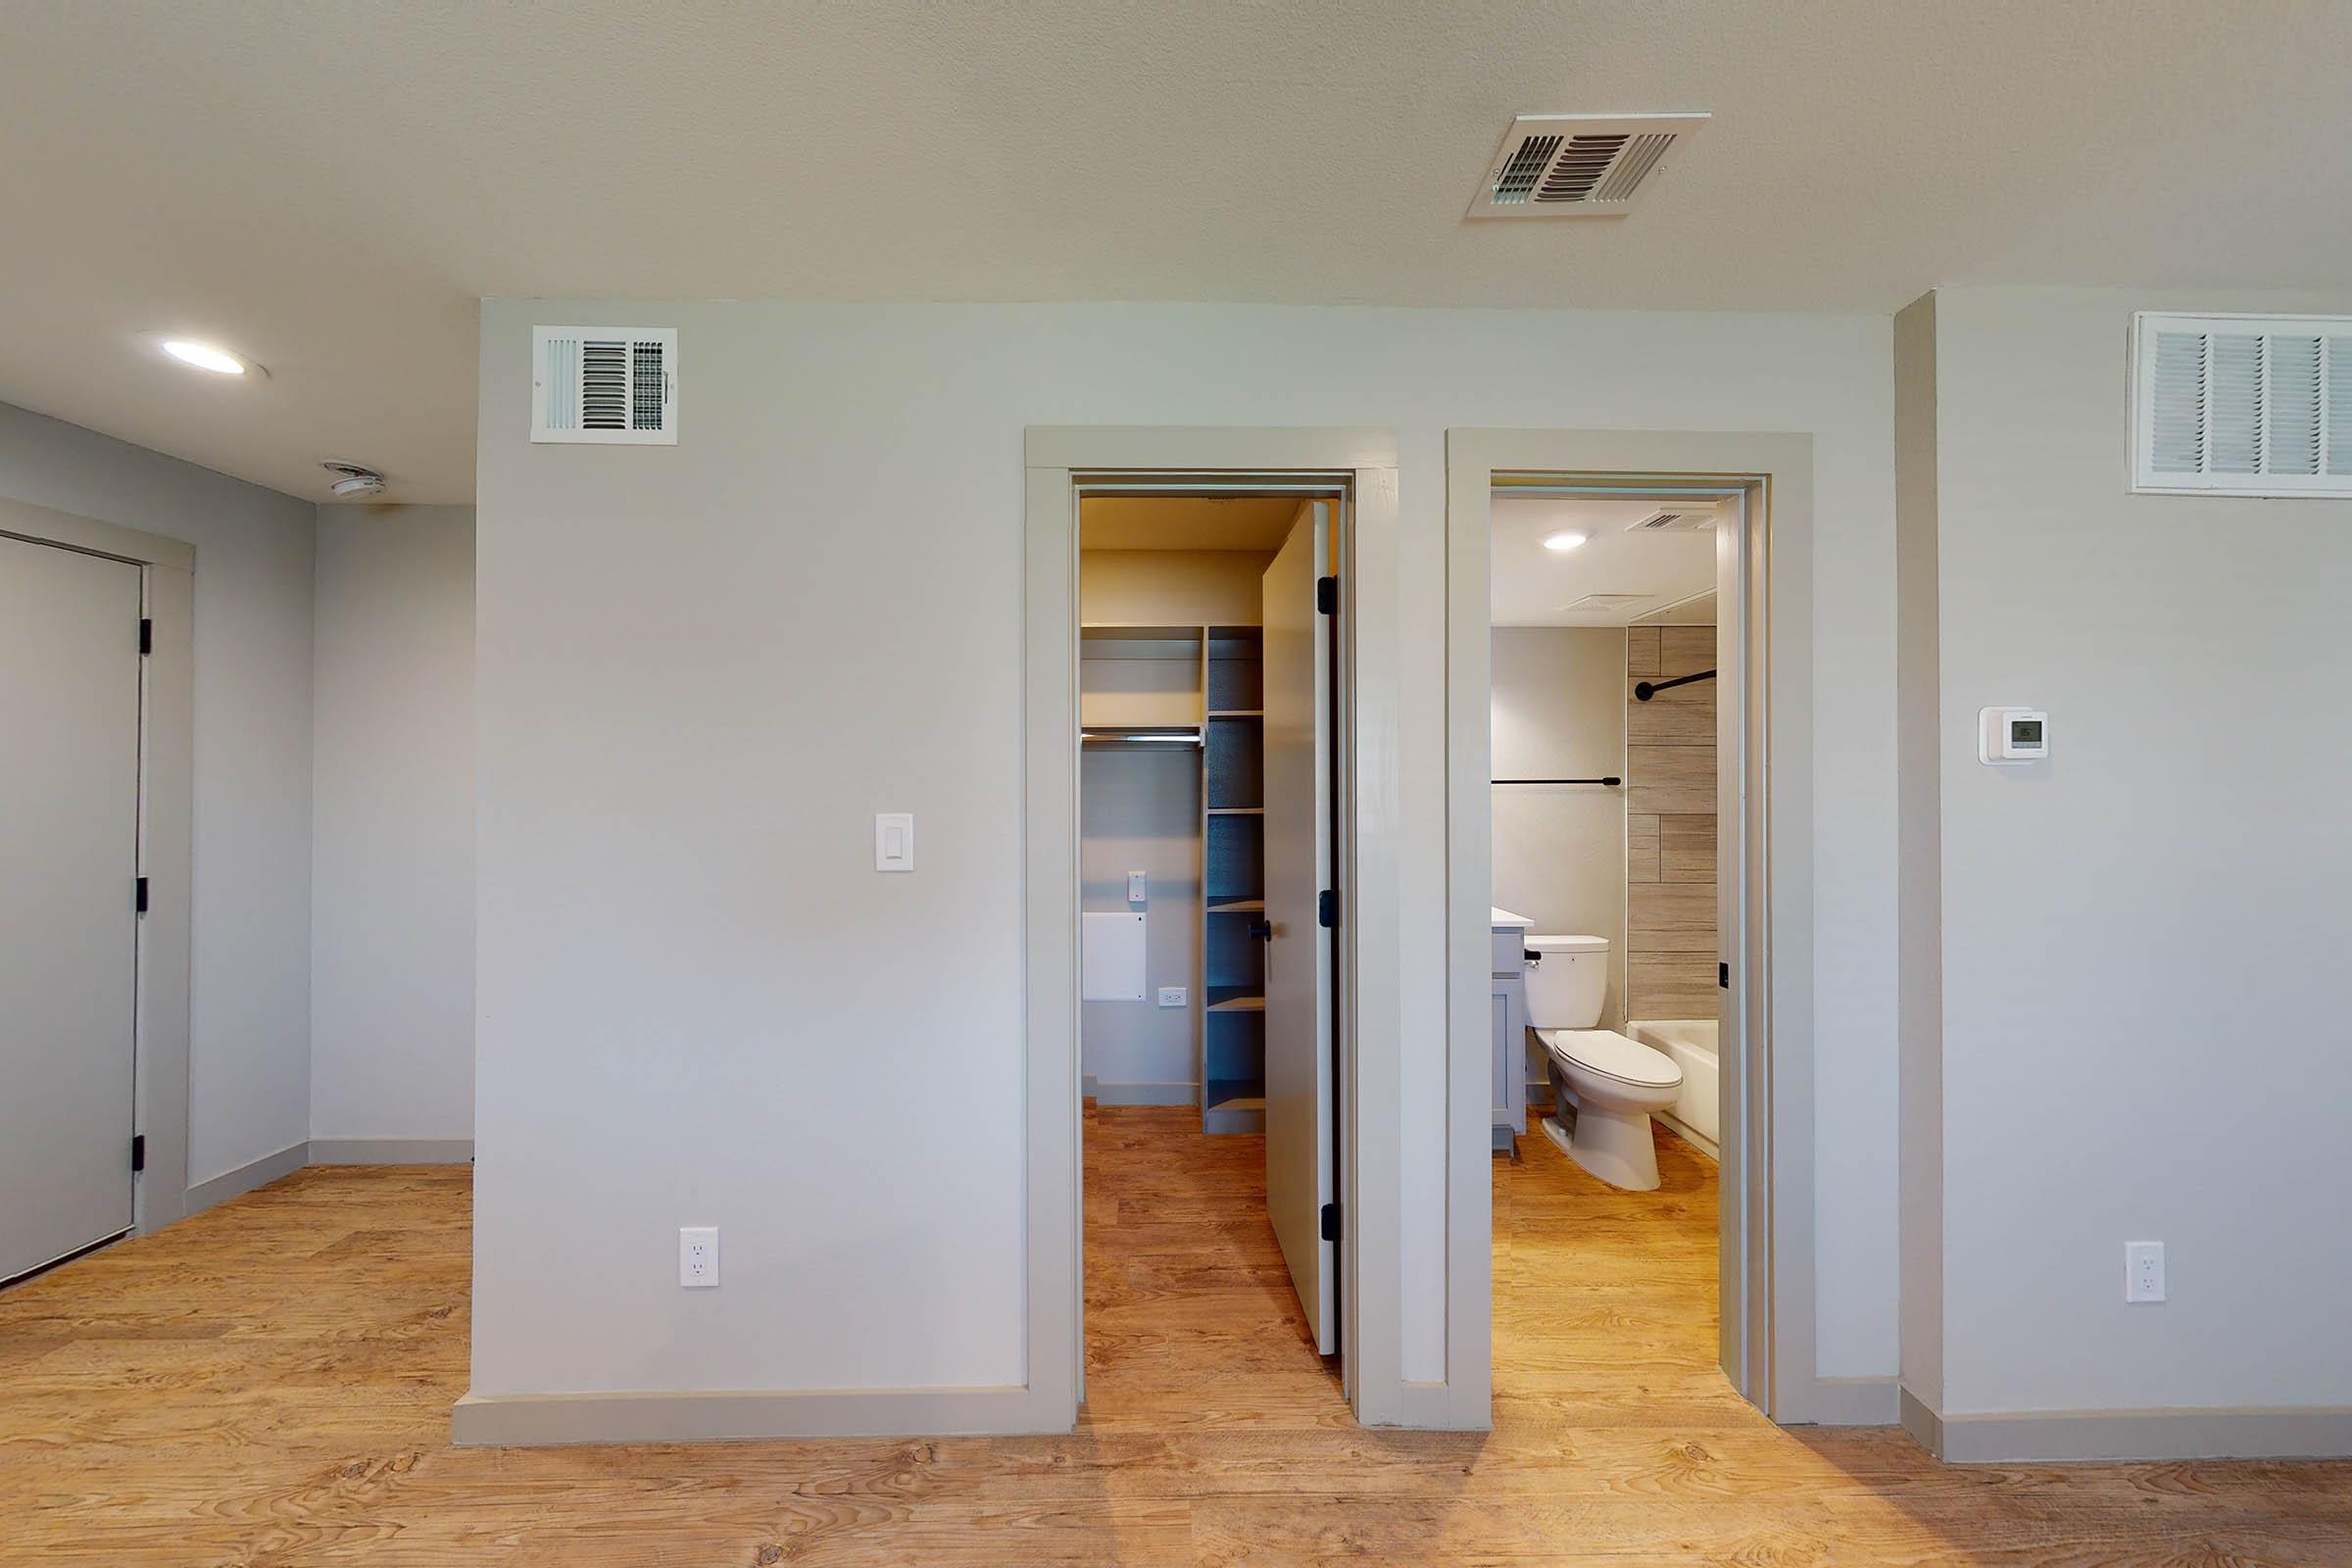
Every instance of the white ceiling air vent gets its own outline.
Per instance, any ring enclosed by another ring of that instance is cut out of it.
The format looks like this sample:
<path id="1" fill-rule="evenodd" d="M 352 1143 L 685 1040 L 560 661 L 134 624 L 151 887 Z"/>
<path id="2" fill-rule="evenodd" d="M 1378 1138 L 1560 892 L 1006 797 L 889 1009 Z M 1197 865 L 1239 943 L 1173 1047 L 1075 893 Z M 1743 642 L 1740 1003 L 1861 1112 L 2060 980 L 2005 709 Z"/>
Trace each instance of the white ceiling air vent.
<path id="1" fill-rule="evenodd" d="M 1626 531 L 1642 532 L 1686 532 L 1698 531 L 1711 525 L 1714 515 L 1713 510 L 1705 507 L 1682 507 L 1657 510 L 1629 524 Z"/>
<path id="2" fill-rule="evenodd" d="M 2132 381 L 2132 489 L 2137 492 L 2273 497 L 2352 497 L 2352 318 L 2139 313 L 2134 318 Z"/>
<path id="3" fill-rule="evenodd" d="M 1512 218 L 1623 215 L 1673 151 L 1710 121 L 1707 114 L 1653 114 L 1627 116 L 1545 115 L 1517 117 L 1505 133 L 1466 214 L 1472 218 Z"/>
<path id="4" fill-rule="evenodd" d="M 1639 593 L 1592 593 L 1562 607 L 1563 612 L 1612 612 L 1648 600 L 1653 595 Z"/>
<path id="5" fill-rule="evenodd" d="M 677 332 L 669 328 L 534 326 L 533 331 L 532 441 L 562 443 L 675 444 L 677 440 Z"/>

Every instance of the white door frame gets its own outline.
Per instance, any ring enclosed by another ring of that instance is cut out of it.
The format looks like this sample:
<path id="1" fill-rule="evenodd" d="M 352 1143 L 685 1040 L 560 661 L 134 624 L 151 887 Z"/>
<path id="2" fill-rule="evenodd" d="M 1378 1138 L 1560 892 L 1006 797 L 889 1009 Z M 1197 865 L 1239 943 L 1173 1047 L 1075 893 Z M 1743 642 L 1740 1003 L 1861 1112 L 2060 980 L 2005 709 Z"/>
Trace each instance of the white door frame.
<path id="1" fill-rule="evenodd" d="M 1537 475 L 1554 483 L 1658 490 L 1706 486 L 1740 490 L 1745 517 L 1731 573 L 1740 587 L 1740 669 L 1718 697 L 1739 715 L 1746 774 L 1739 817 L 1743 844 L 1731 937 L 1736 992 L 1729 1004 L 1747 1048 L 1725 1070 L 1721 1302 L 1723 1366 L 1739 1390 L 1782 1425 L 1838 1417 L 1837 1402 L 1817 1380 L 1814 1336 L 1811 823 L 1811 437 L 1780 432 L 1449 430 L 1447 479 L 1447 812 L 1449 1157 L 1448 1372 L 1455 1385 L 1492 1372 L 1492 1215 L 1488 1184 L 1491 1036 L 1490 498 L 1498 480 Z"/>
<path id="2" fill-rule="evenodd" d="M 192 620 L 194 546 L 179 541 L 0 497 L 0 535 L 134 564 L 141 568 L 142 614 L 152 622 L 152 652 L 142 662 L 140 696 L 138 870 L 149 879 L 149 908 L 138 922 L 135 952 L 134 1131 L 145 1139 L 145 1167 L 134 1179 L 134 1233 L 151 1232 L 187 1213 L 192 858 L 193 695 Z"/>
<path id="3" fill-rule="evenodd" d="M 1401 1041 L 1397 1021 L 1397 928 L 1396 464 L 1395 432 L 1375 429 L 1068 426 L 1029 428 L 1026 440 L 1023 922 L 1027 1087 L 1027 1430 L 1072 1429 L 1083 1393 L 1082 1148 L 1078 1006 L 1078 498 L 1090 484 L 1193 480 L 1336 481 L 1348 491 L 1342 560 L 1344 722 L 1343 882 L 1351 892 L 1341 913 L 1342 1122 L 1338 1130 L 1345 1209 L 1340 1263 L 1345 1392 L 1360 1423 L 1399 1424 L 1406 1416 L 1402 1377 L 1399 1122 Z"/>

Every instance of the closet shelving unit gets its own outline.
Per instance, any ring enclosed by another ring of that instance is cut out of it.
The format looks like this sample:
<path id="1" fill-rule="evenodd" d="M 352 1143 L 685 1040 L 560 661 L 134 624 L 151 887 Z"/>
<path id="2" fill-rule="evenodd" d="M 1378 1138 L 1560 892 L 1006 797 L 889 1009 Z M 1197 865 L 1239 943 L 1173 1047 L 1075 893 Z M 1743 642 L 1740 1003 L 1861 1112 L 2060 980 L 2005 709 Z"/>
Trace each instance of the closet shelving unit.
<path id="1" fill-rule="evenodd" d="M 1081 733 L 1085 745 L 1196 746 L 1200 765 L 1200 963 L 1196 978 L 1196 1069 L 1203 1130 L 1211 1134 L 1261 1132 L 1264 1112 L 1264 959 L 1261 630 L 1257 626 L 1089 624 L 1082 627 Z"/>
<path id="2" fill-rule="evenodd" d="M 1213 1133 L 1262 1132 L 1264 1115 L 1264 1000 L 1266 944 L 1261 938 L 1265 914 L 1263 820 L 1261 631 L 1257 626 L 1205 626 L 1202 670 L 1203 864 L 1202 997 L 1200 1076 L 1204 1132 Z"/>

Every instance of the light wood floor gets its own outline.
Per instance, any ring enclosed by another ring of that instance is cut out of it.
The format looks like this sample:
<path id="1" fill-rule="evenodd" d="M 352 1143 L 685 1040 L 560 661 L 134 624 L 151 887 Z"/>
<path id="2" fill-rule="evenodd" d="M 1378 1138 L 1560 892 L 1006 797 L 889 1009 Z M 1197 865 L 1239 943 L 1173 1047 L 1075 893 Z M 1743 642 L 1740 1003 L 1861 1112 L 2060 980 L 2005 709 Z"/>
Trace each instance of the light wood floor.
<path id="1" fill-rule="evenodd" d="M 1089 1112 L 1090 1409 L 1071 1438 L 463 1451 L 447 1446 L 448 1408 L 466 1385 L 468 1181 L 464 1169 L 312 1169 L 155 1237 L 122 1245 L 0 1295 L 0 1562 L 52 1564 L 687 1565 L 849 1564 L 1736 1563 L 1740 1564 L 2352 1564 L 2352 1465 L 2270 1463 L 1939 1468 L 1897 1432 L 1778 1432 L 1739 1403 L 1711 1366 L 1712 1172 L 1669 1139 L 1664 1191 L 1640 1197 L 1603 1190 L 1532 1136 L 1524 1165 L 1496 1164 L 1497 1429 L 1475 1437 L 1358 1431 L 1303 1335 L 1259 1200 L 1258 1141 L 1200 1139 L 1180 1110 Z"/>

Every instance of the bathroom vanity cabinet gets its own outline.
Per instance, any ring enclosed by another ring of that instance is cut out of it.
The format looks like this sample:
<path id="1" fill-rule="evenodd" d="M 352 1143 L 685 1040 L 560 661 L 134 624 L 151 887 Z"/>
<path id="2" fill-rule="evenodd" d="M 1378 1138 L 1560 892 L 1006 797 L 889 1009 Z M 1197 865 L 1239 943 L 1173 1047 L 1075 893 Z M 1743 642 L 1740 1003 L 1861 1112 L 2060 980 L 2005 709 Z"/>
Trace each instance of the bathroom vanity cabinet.
<path id="1" fill-rule="evenodd" d="M 1516 1138 L 1526 1130 L 1528 1106 L 1527 1039 L 1528 1022 L 1525 990 L 1525 943 L 1533 921 L 1500 908 L 1491 909 L 1492 962 L 1492 1147 L 1496 1152 L 1512 1152 Z"/>

